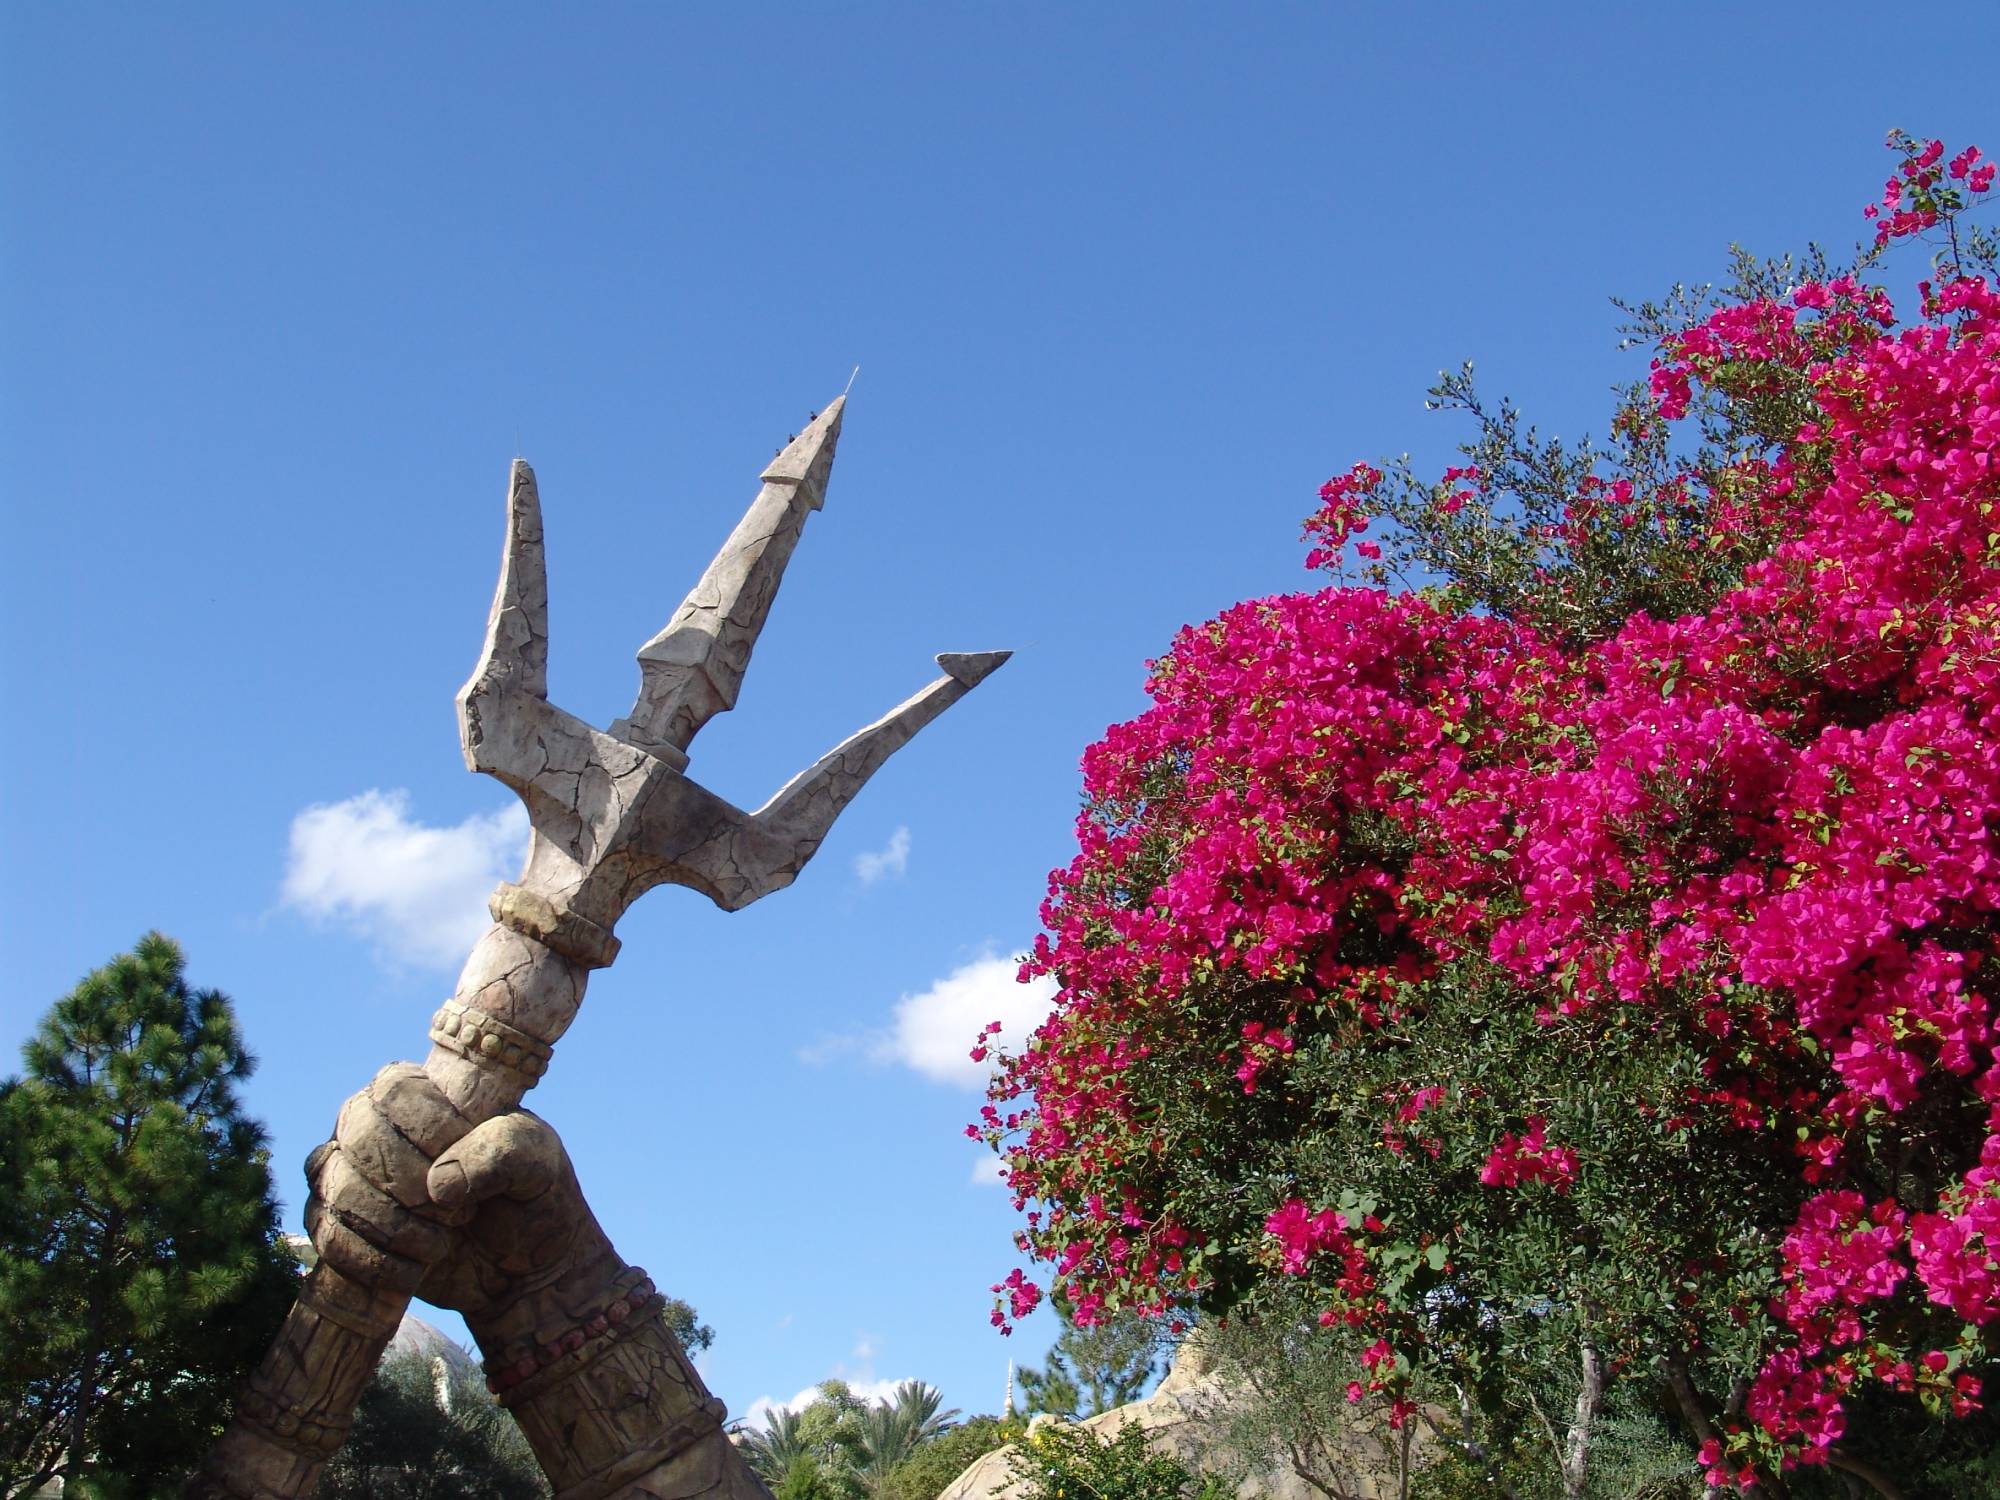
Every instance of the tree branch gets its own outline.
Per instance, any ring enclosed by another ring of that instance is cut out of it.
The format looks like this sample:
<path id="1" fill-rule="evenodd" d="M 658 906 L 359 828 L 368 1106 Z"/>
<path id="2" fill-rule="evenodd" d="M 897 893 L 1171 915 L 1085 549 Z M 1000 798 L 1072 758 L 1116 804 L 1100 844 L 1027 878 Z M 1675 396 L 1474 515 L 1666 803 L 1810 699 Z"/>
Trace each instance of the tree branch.
<path id="1" fill-rule="evenodd" d="M 1889 1476 L 1874 1464 L 1862 1458 L 1831 1449 L 1826 1457 L 1830 1467 L 1854 1476 L 1870 1486 L 1885 1500 L 1905 1500 L 1904 1493 Z"/>
<path id="2" fill-rule="evenodd" d="M 1558 1437 L 1553 1425 L 1532 1389 L 1525 1391 L 1527 1403 L 1547 1439 L 1553 1457 L 1559 1472 L 1564 1472 L 1563 1464 L 1565 1453 L 1563 1443 Z"/>
<path id="3" fill-rule="evenodd" d="M 1344 1491 L 1337 1490 L 1321 1480 L 1302 1456 L 1298 1444 L 1288 1437 L 1283 1440 L 1287 1453 L 1288 1462 L 1295 1476 L 1329 1500 L 1351 1500 Z"/>
<path id="4" fill-rule="evenodd" d="M 1457 1448 L 1485 1468 L 1487 1480 L 1495 1486 L 1503 1500 L 1522 1500 L 1518 1494 L 1499 1471 L 1488 1451 L 1470 1432 L 1470 1405 L 1465 1410 L 1466 1430 L 1462 1435 L 1454 1436 L 1441 1427 L 1429 1413 L 1420 1407 L 1418 1413 L 1420 1420 L 1442 1441 Z"/>

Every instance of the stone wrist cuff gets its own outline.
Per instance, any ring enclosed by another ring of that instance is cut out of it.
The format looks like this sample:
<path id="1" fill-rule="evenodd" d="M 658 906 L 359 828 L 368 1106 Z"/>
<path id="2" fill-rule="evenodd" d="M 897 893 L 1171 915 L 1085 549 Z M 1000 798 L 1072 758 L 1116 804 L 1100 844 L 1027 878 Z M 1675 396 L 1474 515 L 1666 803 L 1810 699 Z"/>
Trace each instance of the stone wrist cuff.
<path id="1" fill-rule="evenodd" d="M 480 1066 L 516 1075 L 524 1088 L 532 1088 L 547 1069 L 552 1058 L 552 1047 L 527 1033 L 461 1001 L 450 1000 L 434 1014 L 430 1036 L 434 1042 Z"/>
<path id="2" fill-rule="evenodd" d="M 727 1407 L 719 1400 L 710 1398 L 663 1427 L 622 1458 L 587 1477 L 558 1489 L 553 1500 L 603 1500 L 633 1481 L 653 1474 L 706 1438 L 726 1442 L 721 1435 Z"/>
<path id="3" fill-rule="evenodd" d="M 612 1343 L 633 1333 L 646 1321 L 657 1317 L 665 1301 L 643 1269 L 631 1266 L 622 1271 L 607 1290 L 604 1304 L 591 1314 L 542 1341 L 518 1340 L 489 1355 L 483 1363 L 489 1389 L 506 1405 L 529 1400 L 576 1374 L 604 1353 Z"/>
<path id="4" fill-rule="evenodd" d="M 495 922 L 536 941 L 588 970 L 611 966 L 622 944 L 607 929 L 573 911 L 561 909 L 542 896 L 511 883 L 501 883 L 489 899 L 489 912 Z"/>
<path id="5" fill-rule="evenodd" d="M 286 1404 L 283 1393 L 271 1390 L 254 1375 L 238 1397 L 235 1412 L 237 1419 L 286 1449 L 323 1463 L 345 1442 L 351 1421 L 331 1412 L 297 1408 Z"/>
<path id="6" fill-rule="evenodd" d="M 726 1408 L 710 1396 L 660 1315 L 664 1302 L 643 1270 L 624 1267 L 605 1288 L 603 1304 L 568 1328 L 536 1331 L 535 1338 L 488 1348 L 488 1384 L 518 1421 L 555 1489 L 555 1500 L 602 1500 L 682 1458 L 698 1467 L 718 1460 L 691 1456 L 706 1441 L 728 1447 L 721 1430 Z M 673 1492 L 695 1494 L 709 1486 L 693 1485 Z"/>

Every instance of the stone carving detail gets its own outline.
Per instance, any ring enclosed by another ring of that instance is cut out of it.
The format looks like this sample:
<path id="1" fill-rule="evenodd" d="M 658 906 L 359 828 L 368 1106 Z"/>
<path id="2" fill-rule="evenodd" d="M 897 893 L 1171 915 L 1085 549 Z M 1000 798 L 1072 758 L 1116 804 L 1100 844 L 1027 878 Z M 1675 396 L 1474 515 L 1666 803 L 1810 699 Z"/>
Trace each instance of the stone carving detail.
<path id="1" fill-rule="evenodd" d="M 731 707 L 806 517 L 823 505 L 846 398 L 838 399 L 764 469 L 757 499 L 666 627 L 640 650 L 641 686 L 632 713 L 601 732 L 547 701 L 548 596 L 540 505 L 533 472 L 519 460 L 511 468 L 502 567 L 481 655 L 457 702 L 466 764 L 511 786 L 527 806 L 533 831 L 524 873 L 493 893 L 492 925 L 473 947 L 452 995 L 434 1015 L 424 1063 L 392 1063 L 341 1108 L 333 1138 L 308 1157 L 307 1229 L 320 1258 L 228 1428 L 184 1493 L 196 1500 L 292 1500 L 310 1493 L 413 1295 L 461 1312 L 482 1349 L 490 1385 L 517 1416 L 560 1500 L 766 1500 L 766 1492 L 721 1432 L 723 1414 L 659 1315 L 663 1302 L 645 1273 L 620 1259 L 591 1213 L 555 1130 L 520 1106 L 578 1012 L 590 972 L 614 961 L 618 918 L 651 887 L 686 885 L 733 911 L 792 882 L 837 818 L 886 758 L 1006 660 L 1008 652 L 939 655 L 943 676 L 804 770 L 754 813 L 740 810 L 689 779 L 687 747 L 706 720 Z"/>
<path id="2" fill-rule="evenodd" d="M 453 999 L 435 1014 L 430 1035 L 433 1042 L 479 1065 L 521 1074 L 526 1089 L 547 1070 L 554 1049 L 528 1033 L 517 1029 L 484 1012 Z"/>

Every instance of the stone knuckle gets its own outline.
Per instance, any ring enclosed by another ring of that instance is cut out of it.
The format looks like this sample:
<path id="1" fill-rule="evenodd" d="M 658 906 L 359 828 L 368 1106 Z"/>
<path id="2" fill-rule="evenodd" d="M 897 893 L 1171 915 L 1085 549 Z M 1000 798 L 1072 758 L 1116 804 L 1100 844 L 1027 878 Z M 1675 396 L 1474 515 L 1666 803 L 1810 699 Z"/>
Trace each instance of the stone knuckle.
<path id="1" fill-rule="evenodd" d="M 430 1203 L 425 1182 L 431 1163 L 383 1112 L 372 1097 L 364 1093 L 349 1100 L 342 1108 L 335 1138 L 353 1165 L 406 1208 L 419 1209 Z"/>
<path id="2" fill-rule="evenodd" d="M 353 1232 L 392 1253 L 429 1262 L 443 1257 L 450 1250 L 450 1239 L 446 1229 L 424 1217 L 409 1211 L 355 1168 L 343 1152 L 329 1159 L 318 1189 L 327 1207 Z"/>
<path id="3" fill-rule="evenodd" d="M 435 1159 L 466 1134 L 471 1125 L 420 1068 L 408 1063 L 392 1065 L 379 1073 L 366 1092 L 382 1116 L 422 1154 Z"/>

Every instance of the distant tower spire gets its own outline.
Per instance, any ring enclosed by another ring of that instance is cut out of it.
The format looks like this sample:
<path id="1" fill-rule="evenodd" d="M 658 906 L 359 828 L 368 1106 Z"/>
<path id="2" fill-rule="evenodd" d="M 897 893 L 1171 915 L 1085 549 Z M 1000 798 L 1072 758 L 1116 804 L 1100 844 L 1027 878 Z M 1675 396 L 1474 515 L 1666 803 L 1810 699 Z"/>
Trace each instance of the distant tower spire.
<path id="1" fill-rule="evenodd" d="M 1014 1362 L 1010 1359 L 1008 1366 L 1003 1407 L 1003 1419 L 1012 1419 L 1016 1414 L 1014 1394 Z"/>

